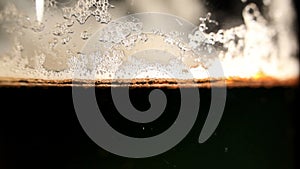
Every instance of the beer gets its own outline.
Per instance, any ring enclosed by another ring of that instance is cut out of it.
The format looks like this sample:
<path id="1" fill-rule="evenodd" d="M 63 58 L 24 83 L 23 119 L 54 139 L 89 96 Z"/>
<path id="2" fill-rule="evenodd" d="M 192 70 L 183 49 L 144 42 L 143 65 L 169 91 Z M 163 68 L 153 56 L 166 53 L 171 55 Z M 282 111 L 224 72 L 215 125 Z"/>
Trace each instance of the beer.
<path id="1" fill-rule="evenodd" d="M 233 10 L 231 2 L 219 2 L 209 1 L 208 6 L 204 3 L 187 1 L 190 10 L 197 3 L 197 8 L 205 10 L 214 9 L 211 13 L 200 19 L 200 25 L 195 27 L 181 18 L 163 14 L 137 14 L 113 20 L 127 10 L 141 12 L 154 8 L 170 13 L 174 10 L 164 7 L 159 0 L 150 7 L 143 6 L 144 2 L 91 1 L 87 2 L 63 1 L 39 1 L 35 2 L 17 1 L 16 6 L 31 6 L 33 13 L 29 12 L 28 18 L 20 14 L 11 6 L 1 13 L 3 25 L 8 25 L 7 20 L 17 18 L 18 24 L 9 28 L 20 28 L 22 33 L 16 31 L 16 41 L 8 37 L 13 43 L 11 53 L 7 54 L 8 47 L 4 46 L 1 51 L 0 84 L 1 102 L 0 125 L 0 168 L 177 168 L 297 168 L 296 153 L 296 115 L 298 111 L 299 93 L 298 62 L 294 56 L 297 51 L 292 37 L 289 47 L 281 43 L 295 34 L 288 32 L 275 34 L 281 40 L 276 40 L 274 30 L 267 23 L 271 20 L 275 30 L 283 29 L 279 23 L 284 21 L 260 12 L 264 6 L 271 13 L 279 4 L 289 6 L 279 1 L 270 2 L 264 1 L 253 4 L 243 1 L 236 4 Z M 241 11 L 236 9 L 243 9 L 242 15 L 245 23 L 240 26 L 237 18 L 226 17 L 223 13 L 237 13 L 233 17 L 240 16 Z M 174 9 L 181 11 L 180 2 L 172 2 Z M 198 22 L 187 13 L 182 13 L 182 17 Z M 215 14 L 219 23 L 211 19 Z M 198 15 L 206 15 L 201 10 Z M 170 32 L 173 28 L 179 32 Z M 103 128 L 110 128 L 109 133 Z M 101 7 L 102 12 L 95 10 Z M 160 30 L 152 30 L 157 26 Z M 125 9 L 117 8 L 123 5 Z M 216 66 L 210 69 L 211 64 Z M 98 23 L 108 24 L 104 26 Z"/>
<path id="2" fill-rule="evenodd" d="M 297 87 L 274 87 L 270 88 L 260 87 L 236 87 L 228 89 L 226 105 L 222 119 L 218 127 L 208 141 L 201 145 L 197 141 L 208 112 L 211 92 L 210 88 L 199 88 L 201 99 L 200 108 L 197 119 L 193 128 L 183 141 L 172 149 L 165 153 L 154 157 L 143 159 L 133 159 L 121 157 L 110 153 L 101 148 L 90 139 L 81 127 L 76 115 L 72 99 L 72 87 L 67 87 L 25 86 L 21 87 L 1 87 L 1 168 L 22 168 L 26 167 L 37 168 L 100 168 L 104 167 L 113 168 L 136 168 L 171 167 L 182 168 L 198 166 L 216 168 L 221 167 L 228 168 L 233 166 L 242 168 L 249 167 L 253 168 L 262 166 L 276 168 L 294 168 L 296 163 L 295 151 L 296 123 L 295 119 L 298 107 L 299 91 Z M 114 106 L 111 96 L 110 88 L 102 87 L 96 89 L 96 95 L 99 100 L 99 107 L 110 125 L 117 131 L 132 137 L 141 138 L 153 136 L 161 133 L 170 127 L 178 115 L 180 94 L 176 88 L 169 88 L 161 87 L 168 99 L 167 107 L 161 117 L 152 123 L 146 124 L 133 123 L 120 115 Z M 140 111 L 149 109 L 148 93 L 158 87 L 132 87 L 129 92 L 134 106 Z M 90 90 L 89 87 L 83 90 Z"/>

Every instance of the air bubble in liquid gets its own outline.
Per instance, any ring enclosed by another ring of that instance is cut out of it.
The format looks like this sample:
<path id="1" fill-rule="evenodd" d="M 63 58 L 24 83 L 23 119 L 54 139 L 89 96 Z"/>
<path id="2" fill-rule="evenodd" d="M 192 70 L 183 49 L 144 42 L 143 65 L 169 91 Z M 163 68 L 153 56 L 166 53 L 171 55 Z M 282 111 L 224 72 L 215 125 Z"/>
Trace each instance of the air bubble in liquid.
<path id="1" fill-rule="evenodd" d="M 89 33 L 87 31 L 83 31 L 80 36 L 82 38 L 80 39 L 87 40 L 89 37 Z"/>

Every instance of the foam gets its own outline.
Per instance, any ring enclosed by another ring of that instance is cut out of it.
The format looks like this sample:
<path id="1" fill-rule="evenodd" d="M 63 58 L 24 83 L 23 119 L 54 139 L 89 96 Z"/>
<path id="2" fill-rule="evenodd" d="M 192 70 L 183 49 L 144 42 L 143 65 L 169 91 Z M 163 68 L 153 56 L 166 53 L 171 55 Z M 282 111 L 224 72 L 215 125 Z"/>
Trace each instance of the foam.
<path id="1" fill-rule="evenodd" d="M 40 24 L 17 9 L 15 5 L 10 2 L 0 13 L 0 22 L 3 29 L 10 35 L 13 42 L 12 48 L 9 52 L 1 53 L 0 58 L 0 77 L 25 78 L 55 80 L 74 79 L 117 79 L 140 78 L 153 78 L 204 79 L 213 76 L 207 72 L 218 63 L 216 62 L 221 61 L 224 73 L 214 74 L 214 78 L 257 78 L 262 75 L 282 79 L 286 79 L 298 77 L 299 67 L 296 57 L 298 51 L 297 42 L 293 33 L 290 29 L 294 18 L 290 3 L 275 0 L 270 3 L 265 2 L 265 6 L 270 9 L 269 16 L 271 21 L 266 20 L 254 3 L 248 3 L 242 13 L 244 24 L 226 29 L 221 29 L 216 32 L 208 32 L 207 23 L 219 24 L 209 18 L 214 12 L 208 14 L 206 18 L 200 18 L 200 24 L 194 32 L 184 31 L 183 26 L 194 28 L 191 24 L 180 18 L 174 19 L 174 28 L 183 29 L 170 31 L 171 29 L 162 30 L 158 29 L 142 17 L 138 18 L 128 16 L 109 23 L 111 16 L 108 11 L 111 6 L 108 0 L 79 1 L 72 7 L 65 7 L 59 13 L 56 4 L 49 0 L 45 2 L 47 10 L 44 22 Z M 97 22 L 109 24 L 93 32 L 83 28 L 92 15 Z M 62 16 L 54 26 L 50 16 Z M 285 16 L 281 15 L 279 10 L 286 11 Z M 28 49 L 31 42 L 34 49 Z M 57 8 L 53 12 L 50 8 Z M 28 42 L 26 38 L 34 40 Z"/>

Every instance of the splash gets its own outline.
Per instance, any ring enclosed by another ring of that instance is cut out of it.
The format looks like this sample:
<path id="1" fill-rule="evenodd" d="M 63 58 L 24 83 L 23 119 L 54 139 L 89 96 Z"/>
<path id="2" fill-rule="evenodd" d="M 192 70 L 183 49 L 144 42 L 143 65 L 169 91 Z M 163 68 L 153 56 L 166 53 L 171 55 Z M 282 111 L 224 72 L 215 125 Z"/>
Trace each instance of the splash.
<path id="1" fill-rule="evenodd" d="M 190 44 L 193 46 L 197 46 L 202 45 L 204 40 L 209 44 L 215 45 L 217 42 L 219 46 L 221 45 L 222 49 L 218 57 L 221 59 L 225 73 L 227 78 L 254 78 L 260 76 L 267 76 L 282 79 L 287 79 L 297 77 L 299 70 L 298 63 L 295 52 L 299 49 L 295 46 L 296 42 L 292 36 L 285 34 L 290 31 L 288 23 L 270 23 L 263 17 L 256 4 L 250 3 L 244 8 L 243 13 L 244 24 L 228 29 L 221 29 L 214 33 L 212 32 L 208 33 L 204 32 L 208 29 L 205 23 L 206 21 L 211 22 L 216 22 L 210 20 L 210 14 L 205 18 L 200 18 L 201 23 L 198 30 L 196 31 L 194 35 L 190 35 Z M 276 30 L 275 24 L 287 24 L 284 29 Z M 290 36 L 291 39 L 276 39 L 284 34 L 287 35 L 283 37 L 287 37 Z M 294 48 L 285 48 L 286 44 L 291 44 Z M 270 16 L 278 15 L 277 11 Z M 287 16 L 284 20 L 290 19 Z M 198 33 L 202 31 L 202 35 Z"/>

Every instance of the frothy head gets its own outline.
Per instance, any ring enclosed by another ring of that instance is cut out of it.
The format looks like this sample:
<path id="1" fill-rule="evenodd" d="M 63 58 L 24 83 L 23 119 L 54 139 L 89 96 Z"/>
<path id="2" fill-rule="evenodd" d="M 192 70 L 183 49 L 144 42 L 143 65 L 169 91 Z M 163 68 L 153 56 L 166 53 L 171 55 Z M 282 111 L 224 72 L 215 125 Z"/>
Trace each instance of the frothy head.
<path id="1" fill-rule="evenodd" d="M 144 79 L 174 78 L 183 80 L 188 79 L 202 80 L 207 78 L 218 79 L 250 79 L 271 78 L 283 80 L 298 78 L 299 67 L 297 58 L 298 50 L 297 41 L 292 30 L 292 23 L 295 19 L 291 3 L 284 3 L 278 0 L 263 3 L 264 8 L 269 10 L 264 11 L 255 4 L 245 2 L 245 7 L 241 14 L 243 22 L 226 28 L 219 25 L 217 20 L 213 20 L 214 11 L 209 12 L 206 17 L 200 18 L 199 25 L 195 25 L 180 17 L 172 15 L 156 13 L 133 14 L 110 21 L 114 16 L 114 11 L 123 8 L 105 0 L 101 1 L 80 1 L 72 3 L 49 5 L 49 1 L 37 0 L 35 4 L 36 10 L 36 21 L 30 15 L 11 2 L 7 3 L 0 13 L 1 29 L 12 44 L 8 44 L 12 50 L 5 50 L 1 54 L 0 62 L 1 66 L 0 78 L 15 78 L 57 80 L 73 79 L 75 71 L 80 73 L 75 75 L 82 80 Z M 216 62 L 221 62 L 223 73 L 208 74 L 209 70 L 214 68 Z M 211 29 L 211 25 L 215 25 L 216 29 Z"/>

